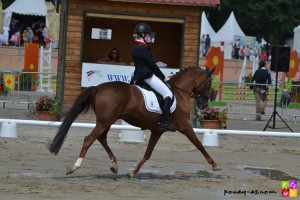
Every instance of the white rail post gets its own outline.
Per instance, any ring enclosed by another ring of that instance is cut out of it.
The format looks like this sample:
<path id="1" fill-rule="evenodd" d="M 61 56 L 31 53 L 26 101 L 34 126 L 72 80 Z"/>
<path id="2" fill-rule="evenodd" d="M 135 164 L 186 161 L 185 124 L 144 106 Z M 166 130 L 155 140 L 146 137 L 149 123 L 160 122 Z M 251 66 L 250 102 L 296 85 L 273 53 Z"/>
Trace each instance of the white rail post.
<path id="1" fill-rule="evenodd" d="M 50 43 L 50 46 L 48 50 L 44 50 L 43 46 L 42 45 L 40 49 L 40 53 L 39 72 L 39 82 L 40 82 L 38 91 L 40 92 L 44 92 L 46 91 L 42 88 L 46 88 L 47 92 L 53 92 L 53 90 L 51 88 L 51 79 L 52 73 L 51 75 L 52 69 L 51 61 L 52 55 L 52 43 Z M 46 79 L 46 83 L 43 82 L 44 79 Z M 44 73 L 47 73 L 47 75 L 44 75 Z"/>
<path id="2" fill-rule="evenodd" d="M 218 134 L 212 130 L 209 130 L 208 128 L 208 130 L 204 132 L 202 142 L 203 146 L 219 146 Z"/>
<path id="3" fill-rule="evenodd" d="M 143 131 L 139 130 L 138 131 L 132 130 L 121 130 L 120 135 L 120 140 L 118 141 L 125 142 L 144 142 L 145 136 Z M 122 120 L 122 125 L 129 125 L 129 124 Z"/>
<path id="4" fill-rule="evenodd" d="M 0 137 L 11 138 L 17 138 L 17 130 L 16 123 L 12 122 L 3 122 L 2 127 L 1 125 Z"/>

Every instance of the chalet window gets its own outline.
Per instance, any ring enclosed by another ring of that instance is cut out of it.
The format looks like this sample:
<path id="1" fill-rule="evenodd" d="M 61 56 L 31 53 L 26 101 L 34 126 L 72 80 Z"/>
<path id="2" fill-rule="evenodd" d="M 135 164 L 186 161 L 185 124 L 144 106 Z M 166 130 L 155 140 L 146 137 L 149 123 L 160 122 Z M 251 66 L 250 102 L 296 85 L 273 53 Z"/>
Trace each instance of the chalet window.
<path id="1" fill-rule="evenodd" d="M 81 61 L 84 63 L 97 63 L 98 60 L 107 56 L 112 48 L 117 48 L 123 61 L 128 65 L 132 64 L 131 53 L 132 46 L 134 45 L 132 37 L 134 28 L 138 23 L 143 22 L 148 23 L 155 35 L 154 40 L 148 44 L 152 50 L 155 62 L 159 61 L 167 64 L 169 68 L 179 68 L 182 63 L 183 42 L 184 19 L 177 17 L 138 16 L 127 14 L 112 14 L 102 13 L 86 12 L 83 17 L 84 17 L 82 40 L 83 41 L 82 46 Z"/>
<path id="2" fill-rule="evenodd" d="M 94 39 L 98 39 L 111 40 L 112 30 L 110 29 L 106 29 L 92 28 L 92 34 L 91 38 Z"/>

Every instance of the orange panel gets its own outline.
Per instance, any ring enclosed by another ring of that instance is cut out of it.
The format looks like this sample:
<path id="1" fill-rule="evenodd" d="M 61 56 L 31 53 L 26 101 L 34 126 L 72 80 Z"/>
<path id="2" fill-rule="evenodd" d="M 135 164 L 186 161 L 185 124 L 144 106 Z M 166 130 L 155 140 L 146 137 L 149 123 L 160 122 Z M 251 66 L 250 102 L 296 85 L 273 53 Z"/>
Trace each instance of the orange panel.
<path id="1" fill-rule="evenodd" d="M 38 72 L 38 68 L 39 50 L 39 45 L 35 43 L 26 43 L 24 47 L 25 52 L 24 53 L 24 70 L 27 71 L 34 72 Z"/>

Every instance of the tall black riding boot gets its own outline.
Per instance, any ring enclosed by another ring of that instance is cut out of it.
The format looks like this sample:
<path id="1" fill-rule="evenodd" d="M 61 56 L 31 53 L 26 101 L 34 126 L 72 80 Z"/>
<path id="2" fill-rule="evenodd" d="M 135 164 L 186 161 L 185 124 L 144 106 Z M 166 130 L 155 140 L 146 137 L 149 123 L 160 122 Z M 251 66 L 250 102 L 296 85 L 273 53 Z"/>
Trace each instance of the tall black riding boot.
<path id="1" fill-rule="evenodd" d="M 166 97 L 164 100 L 163 104 L 162 115 L 162 116 L 159 129 L 163 131 L 170 131 L 174 132 L 176 131 L 176 127 L 171 122 L 171 116 L 170 111 L 171 103 L 171 99 L 170 97 Z"/>

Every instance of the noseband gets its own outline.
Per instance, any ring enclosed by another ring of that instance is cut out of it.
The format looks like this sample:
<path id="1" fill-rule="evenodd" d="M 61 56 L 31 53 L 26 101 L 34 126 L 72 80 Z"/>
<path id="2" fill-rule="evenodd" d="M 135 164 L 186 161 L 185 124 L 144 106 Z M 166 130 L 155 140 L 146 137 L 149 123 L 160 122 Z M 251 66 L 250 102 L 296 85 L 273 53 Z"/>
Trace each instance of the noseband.
<path id="1" fill-rule="evenodd" d="M 191 97 L 196 99 L 197 104 L 201 105 L 207 102 L 209 98 L 208 96 L 204 95 L 207 90 L 207 85 L 209 81 L 211 83 L 212 80 L 211 77 L 208 77 L 204 80 L 206 80 L 205 83 L 204 90 L 202 91 L 203 92 L 196 95 L 195 94 L 195 93 L 191 95 Z M 195 89 L 196 92 L 197 90 L 200 86 L 200 85 Z"/>

